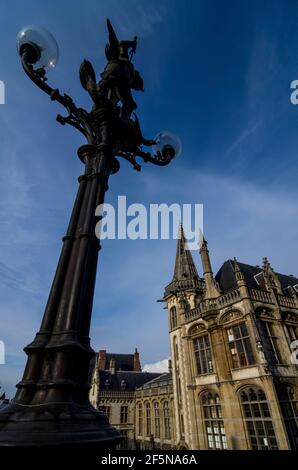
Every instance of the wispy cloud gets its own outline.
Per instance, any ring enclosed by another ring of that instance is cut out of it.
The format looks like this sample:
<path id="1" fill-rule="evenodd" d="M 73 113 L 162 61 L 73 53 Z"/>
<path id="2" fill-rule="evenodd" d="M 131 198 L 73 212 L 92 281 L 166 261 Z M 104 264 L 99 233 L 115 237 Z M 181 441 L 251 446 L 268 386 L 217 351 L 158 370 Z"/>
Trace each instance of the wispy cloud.
<path id="1" fill-rule="evenodd" d="M 183 139 L 184 155 L 163 169 L 146 165 L 138 176 L 123 162 L 121 171 L 111 178 L 107 202 L 115 201 L 115 195 L 127 194 L 131 202 L 204 203 L 204 226 L 215 272 L 227 258 L 235 256 L 241 261 L 258 264 L 263 255 L 267 255 L 276 271 L 295 274 L 298 263 L 297 243 L 298 233 L 296 168 L 297 118 L 287 119 L 280 115 L 289 102 L 287 86 L 296 70 L 296 59 L 292 58 L 292 69 L 281 66 L 280 50 L 273 32 L 270 36 L 271 9 L 264 12 L 257 1 L 246 7 L 240 1 L 233 19 L 226 5 L 216 5 L 227 27 L 224 35 L 210 27 L 206 19 L 214 21 L 214 7 L 194 5 L 189 13 L 182 2 L 133 0 L 128 2 L 88 0 L 86 9 L 73 2 L 70 16 L 68 2 L 52 2 L 50 7 L 33 0 L 30 11 L 34 23 L 43 25 L 54 33 L 60 45 L 61 59 L 59 66 L 49 77 L 50 83 L 67 92 L 69 87 L 76 102 L 89 109 L 90 101 L 79 82 L 78 69 L 81 60 L 86 57 L 93 61 L 98 76 L 105 63 L 104 46 L 107 39 L 105 18 L 109 16 L 121 38 L 140 37 L 136 65 L 144 77 L 147 93 L 137 95 L 143 134 L 153 134 L 160 128 L 173 128 Z M 0 109 L 1 170 L 0 179 L 0 244 L 1 254 L 0 277 L 0 337 L 7 344 L 8 363 L 0 368 L 1 379 L 11 396 L 25 364 L 24 345 L 32 340 L 40 322 L 61 246 L 60 238 L 64 232 L 75 194 L 77 177 L 83 169 L 75 157 L 76 147 L 84 142 L 73 130 L 55 126 L 55 112 L 61 112 L 57 104 L 51 103 L 22 73 L 17 56 L 13 54 L 15 33 L 28 21 L 28 11 L 20 0 L 13 0 L 19 15 L 11 15 L 11 7 L 5 6 L 1 12 L 3 45 L 1 57 L 1 78 L 7 85 L 7 104 Z M 164 287 L 172 278 L 176 241 L 119 241 L 104 241 L 100 255 L 91 334 L 93 347 L 118 352 L 130 352 L 139 347 L 142 363 L 148 365 L 161 362 L 170 355 L 167 312 L 156 300 L 162 297 Z M 298 45 L 296 24 L 293 19 L 292 37 L 295 48 L 284 46 L 290 56 Z M 229 89 L 214 94 L 219 72 Z M 231 47 L 242 23 L 239 44 L 231 51 Z M 281 121 L 285 122 L 283 132 L 277 133 L 275 128 Z M 283 16 L 277 21 L 285 38 Z M 199 261 L 198 253 L 193 253 L 195 263 Z M 223 137 L 225 152 L 220 152 Z M 277 138 L 281 147 L 276 151 Z M 282 148 L 289 144 L 288 153 Z"/>
<path id="2" fill-rule="evenodd" d="M 294 249 L 280 250 L 281 246 L 295 247 L 298 234 L 298 210 L 295 197 L 282 187 L 278 189 L 256 185 L 243 180 L 179 168 L 179 172 L 169 168 L 170 176 L 166 179 L 162 173 L 155 173 L 155 185 L 145 184 L 146 179 L 150 179 L 150 168 L 136 179 L 134 174 L 128 173 L 124 184 L 136 202 L 163 202 L 165 193 L 169 202 L 203 202 L 205 206 L 205 234 L 208 240 L 214 271 L 227 259 L 235 256 L 241 261 L 258 265 L 263 255 L 267 255 L 277 272 L 294 273 L 298 263 L 298 255 Z M 176 241 L 124 240 L 105 240 L 100 257 L 91 333 L 93 348 L 118 352 L 133 351 L 136 346 L 140 351 L 142 362 L 149 366 L 161 362 L 165 365 L 165 360 L 159 359 L 169 356 L 169 342 L 167 313 L 162 304 L 155 302 L 162 297 L 164 287 L 171 279 L 173 272 Z M 11 285 L 7 286 L 2 283 L 1 338 L 7 345 L 9 351 L 19 357 L 19 361 L 24 363 L 25 357 L 21 351 L 25 344 L 31 340 L 39 324 L 49 286 L 41 286 L 42 298 L 34 300 L 29 293 L 14 292 L 15 298 L 11 295 Z M 43 267 L 37 259 L 31 261 L 30 271 L 52 277 L 58 247 L 48 247 L 47 254 L 52 260 L 50 265 L 47 257 Z M 14 258 L 1 265 L 3 274 L 8 273 L 12 283 L 20 281 L 18 259 Z M 11 392 L 15 380 L 9 371 Z M 11 363 L 6 365 L 7 371 L 15 367 L 12 358 Z M 197 253 L 192 253 L 197 264 L 199 257 Z M 4 368 L 1 377 L 7 376 Z M 290 233 L 285 227 L 291 227 Z M 18 365 L 18 374 L 22 371 Z M 198 272 L 202 272 L 199 264 Z"/>
<path id="3" fill-rule="evenodd" d="M 160 361 L 158 361 L 154 363 L 144 365 L 143 370 L 144 371 L 148 372 L 152 372 L 163 373 L 168 372 L 169 368 L 168 367 L 169 363 L 169 359 L 167 358 Z"/>
<path id="4" fill-rule="evenodd" d="M 37 286 L 34 286 L 32 278 L 30 280 L 25 277 L 23 272 L 9 266 L 3 262 L 0 261 L 0 281 L 4 286 L 8 287 L 14 291 L 14 295 L 18 291 L 22 291 L 26 292 L 30 294 L 36 294 L 37 290 Z"/>
<path id="5" fill-rule="evenodd" d="M 262 120 L 259 120 L 250 126 L 249 126 L 243 131 L 237 137 L 230 145 L 226 151 L 226 155 L 230 154 L 241 145 L 246 143 L 247 139 L 253 135 L 257 130 L 259 130 L 262 125 Z"/>

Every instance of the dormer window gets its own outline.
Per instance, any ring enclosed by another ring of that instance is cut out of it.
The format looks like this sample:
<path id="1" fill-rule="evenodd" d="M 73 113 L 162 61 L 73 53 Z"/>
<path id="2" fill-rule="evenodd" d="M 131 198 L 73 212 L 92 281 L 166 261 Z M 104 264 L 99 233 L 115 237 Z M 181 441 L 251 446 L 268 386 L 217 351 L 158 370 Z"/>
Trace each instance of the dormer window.
<path id="1" fill-rule="evenodd" d="M 127 384 L 125 380 L 121 380 L 121 390 L 126 390 L 127 386 Z"/>
<path id="2" fill-rule="evenodd" d="M 105 383 L 105 387 L 107 391 L 110 387 L 110 383 L 109 379 L 106 379 Z"/>
<path id="3" fill-rule="evenodd" d="M 254 274 L 254 278 L 256 282 L 260 288 L 265 289 L 266 287 L 264 276 L 264 274 L 261 270 L 261 272 L 255 275 Z"/>

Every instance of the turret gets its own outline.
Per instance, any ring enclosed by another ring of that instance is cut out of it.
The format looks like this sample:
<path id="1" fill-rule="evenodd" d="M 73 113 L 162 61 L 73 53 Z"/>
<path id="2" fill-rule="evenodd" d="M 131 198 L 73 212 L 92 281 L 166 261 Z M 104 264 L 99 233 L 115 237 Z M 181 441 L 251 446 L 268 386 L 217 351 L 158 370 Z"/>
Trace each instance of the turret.
<path id="1" fill-rule="evenodd" d="M 183 291 L 188 290 L 196 291 L 196 295 L 202 294 L 203 283 L 199 276 L 190 250 L 188 249 L 187 244 L 182 226 L 181 226 L 179 231 L 179 235 L 176 252 L 175 264 L 173 278 L 171 282 L 167 286 L 165 289 L 165 293 L 164 297 L 165 299 L 174 294 L 175 295 L 179 292 Z"/>
<path id="2" fill-rule="evenodd" d="M 200 250 L 199 250 L 201 258 L 202 265 L 205 283 L 205 288 L 204 299 L 213 299 L 219 297 L 220 293 L 213 276 L 213 273 L 209 253 L 207 242 L 204 237 L 200 245 Z"/>
<path id="3" fill-rule="evenodd" d="M 182 225 L 179 230 L 179 235 L 176 252 L 174 271 L 172 281 L 165 287 L 164 299 L 167 303 L 169 318 L 170 328 L 173 329 L 179 326 L 183 316 L 191 309 L 196 308 L 197 299 L 202 298 L 203 292 L 203 283 L 198 274 L 191 252 L 188 248 Z"/>

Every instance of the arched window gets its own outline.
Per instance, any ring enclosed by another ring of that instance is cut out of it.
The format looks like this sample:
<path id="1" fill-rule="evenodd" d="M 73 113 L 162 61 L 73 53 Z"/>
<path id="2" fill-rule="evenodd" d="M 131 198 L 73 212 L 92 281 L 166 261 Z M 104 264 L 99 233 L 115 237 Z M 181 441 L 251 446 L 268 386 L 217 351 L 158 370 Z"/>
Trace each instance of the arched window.
<path id="1" fill-rule="evenodd" d="M 176 308 L 175 306 L 170 309 L 170 320 L 171 328 L 173 329 L 177 327 L 177 313 Z"/>
<path id="2" fill-rule="evenodd" d="M 148 438 L 151 434 L 151 405 L 148 401 L 146 404 L 146 435 Z"/>
<path id="3" fill-rule="evenodd" d="M 170 414 L 169 403 L 168 401 L 164 401 L 163 404 L 163 417 L 164 421 L 165 439 L 171 439 L 171 419 Z"/>
<path id="4" fill-rule="evenodd" d="M 143 408 L 142 403 L 139 403 L 138 406 L 138 434 L 139 436 L 143 435 Z"/>
<path id="5" fill-rule="evenodd" d="M 156 400 L 154 403 L 154 421 L 155 425 L 154 434 L 156 438 L 160 438 L 160 409 L 159 404 Z"/>
<path id="6" fill-rule="evenodd" d="M 219 396 L 217 394 L 210 392 L 206 392 L 202 397 L 201 401 L 203 408 L 203 416 L 209 449 L 227 449 L 227 444 L 225 431 L 224 424 Z"/>
<path id="7" fill-rule="evenodd" d="M 278 385 L 277 391 L 285 424 L 287 431 L 288 436 L 290 441 L 292 450 L 298 450 L 298 401 L 297 396 L 295 397 L 293 385 L 286 383 Z"/>
<path id="8" fill-rule="evenodd" d="M 277 442 L 269 408 L 264 392 L 258 387 L 247 387 L 240 392 L 240 399 L 243 411 L 244 418 L 252 449 L 255 450 L 278 450 Z"/>

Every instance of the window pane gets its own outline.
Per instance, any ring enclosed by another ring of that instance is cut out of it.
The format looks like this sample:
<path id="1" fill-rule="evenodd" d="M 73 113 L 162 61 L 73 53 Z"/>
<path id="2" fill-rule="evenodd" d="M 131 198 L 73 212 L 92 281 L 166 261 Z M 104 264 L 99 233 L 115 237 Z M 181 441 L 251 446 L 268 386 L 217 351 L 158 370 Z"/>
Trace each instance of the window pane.
<path id="1" fill-rule="evenodd" d="M 278 449 L 273 425 L 268 404 L 266 401 L 266 397 L 263 391 L 257 387 L 252 387 L 241 392 L 241 397 L 240 395 L 243 410 L 244 418 L 249 436 L 252 450 L 257 450 Z"/>
<path id="2" fill-rule="evenodd" d="M 195 339 L 194 341 L 195 363 L 196 361 L 197 372 L 199 375 L 203 374 L 212 373 L 213 371 L 212 359 L 211 348 L 208 335 L 203 336 Z"/>
<path id="3" fill-rule="evenodd" d="M 203 395 L 201 401 L 203 405 L 205 426 L 209 449 L 226 449 L 227 447 L 224 425 L 222 418 L 222 413 L 219 396 L 217 394 L 213 394 L 209 392 Z"/>
<path id="4" fill-rule="evenodd" d="M 248 331 L 244 322 L 230 329 L 227 330 L 229 346 L 232 359 L 233 368 L 243 367 L 255 363 L 254 357 L 252 351 L 250 340 L 248 336 Z"/>
<path id="5" fill-rule="evenodd" d="M 260 406 L 263 417 L 270 417 L 270 413 L 269 408 L 267 403 L 261 403 L 261 405 Z"/>

